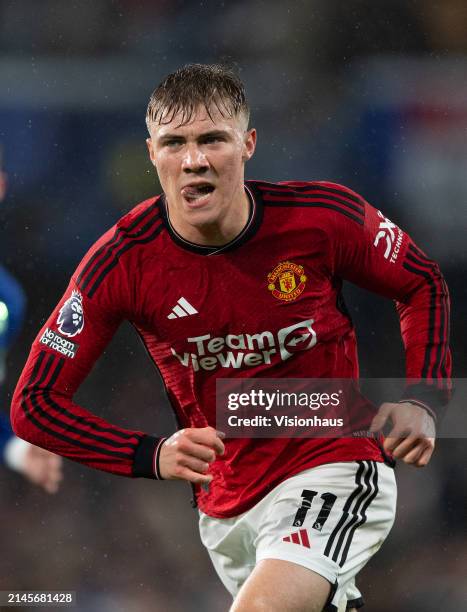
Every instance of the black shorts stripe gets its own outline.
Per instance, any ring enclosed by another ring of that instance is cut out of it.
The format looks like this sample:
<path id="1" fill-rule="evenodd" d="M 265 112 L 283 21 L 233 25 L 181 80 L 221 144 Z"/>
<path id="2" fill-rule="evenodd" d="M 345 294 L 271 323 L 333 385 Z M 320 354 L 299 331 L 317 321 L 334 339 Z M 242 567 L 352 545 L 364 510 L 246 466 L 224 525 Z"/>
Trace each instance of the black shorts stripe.
<path id="1" fill-rule="evenodd" d="M 157 202 L 150 206 L 133 221 L 127 228 L 123 227 L 120 227 L 116 229 L 111 239 L 99 248 L 93 255 L 80 273 L 77 279 L 77 284 L 79 285 L 91 267 L 104 250 L 113 244 L 121 233 L 130 233 L 142 221 L 156 209 L 158 208 L 158 202 Z"/>
<path id="2" fill-rule="evenodd" d="M 366 501 L 371 494 L 372 490 L 370 482 L 376 468 L 373 462 L 365 461 L 367 469 L 364 475 L 362 490 L 351 509 L 351 515 L 350 520 L 346 521 L 344 526 L 341 530 L 333 553 L 332 560 L 337 563 L 342 567 L 342 562 L 338 561 L 340 555 L 345 549 L 348 543 L 346 543 L 352 532 L 352 527 L 361 519 L 360 507 L 363 508 Z"/>
<path id="3" fill-rule="evenodd" d="M 333 210 L 342 214 L 356 222 L 360 225 L 364 225 L 364 219 L 356 216 L 348 211 L 343 209 L 338 206 L 324 203 L 306 202 L 301 202 L 292 200 L 288 200 L 274 201 L 263 200 L 264 206 L 283 207 L 308 207 L 323 208 Z"/>
<path id="4" fill-rule="evenodd" d="M 363 489 L 362 480 L 362 476 L 367 467 L 362 461 L 358 461 L 358 468 L 355 479 L 356 487 L 347 499 L 342 511 L 342 515 L 333 531 L 329 537 L 324 551 L 324 555 L 329 557 L 335 540 L 343 527 L 349 515 L 350 509 L 355 500 L 359 496 Z"/>
<path id="5" fill-rule="evenodd" d="M 304 186 L 285 185 L 277 184 L 269 184 L 258 184 L 258 188 L 263 191 L 288 191 L 305 192 L 315 190 L 323 191 L 335 195 L 347 198 L 358 204 L 361 208 L 365 208 L 365 200 L 356 194 L 350 193 L 344 189 L 340 189 L 337 187 L 330 187 L 315 183 Z"/>
<path id="6" fill-rule="evenodd" d="M 133 234 L 129 233 L 120 233 L 119 237 L 116 235 L 117 240 L 112 240 L 105 248 L 106 252 L 95 264 L 86 276 L 86 278 L 79 286 L 83 292 L 85 292 L 89 284 L 95 275 L 114 254 L 123 242 L 137 240 L 145 234 L 161 219 L 161 215 L 158 213 Z"/>
<path id="7" fill-rule="evenodd" d="M 355 522 L 348 533 L 347 538 L 339 564 L 342 568 L 347 558 L 351 543 L 356 530 L 366 522 L 367 518 L 366 513 L 370 505 L 377 495 L 378 493 L 378 468 L 376 462 L 371 462 L 373 466 L 373 474 L 371 480 L 371 485 L 369 489 L 369 493 L 364 502 L 360 514 L 360 519 Z"/>
<path id="8" fill-rule="evenodd" d="M 101 272 L 88 292 L 88 296 L 92 298 L 99 286 L 110 271 L 116 266 L 121 255 L 137 245 L 149 243 L 157 237 L 165 227 L 164 223 L 162 221 L 151 234 L 144 238 L 130 240 L 132 241 L 126 243 L 119 251 L 115 253 L 112 260 Z"/>

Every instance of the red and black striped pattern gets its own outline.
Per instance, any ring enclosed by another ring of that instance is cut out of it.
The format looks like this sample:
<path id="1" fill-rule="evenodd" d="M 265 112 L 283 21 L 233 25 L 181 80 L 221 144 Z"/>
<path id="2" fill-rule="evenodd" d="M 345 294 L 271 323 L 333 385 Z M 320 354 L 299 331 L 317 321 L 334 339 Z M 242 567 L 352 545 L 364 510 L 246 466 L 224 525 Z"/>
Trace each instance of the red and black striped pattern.
<path id="1" fill-rule="evenodd" d="M 36 361 L 28 383 L 23 390 L 21 408 L 28 421 L 46 436 L 50 436 L 55 440 L 53 447 L 61 446 L 60 453 L 75 459 L 79 454 L 80 461 L 84 461 L 94 467 L 125 475 L 131 476 L 135 452 L 144 435 L 137 432 L 128 432 L 115 426 L 105 427 L 96 423 L 96 418 L 82 409 L 78 415 L 75 404 L 72 411 L 66 406 L 69 401 L 52 391 L 66 360 L 50 352 L 41 351 Z M 78 448 L 73 453 L 70 449 Z M 60 445 L 60 441 L 66 444 Z"/>
<path id="2" fill-rule="evenodd" d="M 425 279 L 430 287 L 430 297 L 428 329 L 428 335 L 422 369 L 420 374 L 422 379 L 441 379 L 446 380 L 449 376 L 447 364 L 449 337 L 449 296 L 447 287 L 436 263 L 431 260 L 419 249 L 412 242 L 408 247 L 402 267 L 409 272 Z"/>
<path id="3" fill-rule="evenodd" d="M 159 208 L 159 198 L 153 204 L 137 215 L 129 226 L 117 225 L 112 237 L 108 240 L 95 251 L 78 275 L 77 284 L 80 290 L 91 299 L 108 274 L 118 263 L 119 258 L 126 252 L 136 246 L 150 242 L 158 236 L 164 227 L 161 212 Z"/>
<path id="4" fill-rule="evenodd" d="M 294 182 L 274 184 L 261 182 L 255 184 L 262 194 L 262 198 L 265 206 L 283 207 L 287 206 L 312 207 L 332 210 L 345 216 L 360 225 L 364 225 L 365 213 L 365 202 L 360 196 L 348 189 L 333 183 L 320 182 L 306 183 Z"/>

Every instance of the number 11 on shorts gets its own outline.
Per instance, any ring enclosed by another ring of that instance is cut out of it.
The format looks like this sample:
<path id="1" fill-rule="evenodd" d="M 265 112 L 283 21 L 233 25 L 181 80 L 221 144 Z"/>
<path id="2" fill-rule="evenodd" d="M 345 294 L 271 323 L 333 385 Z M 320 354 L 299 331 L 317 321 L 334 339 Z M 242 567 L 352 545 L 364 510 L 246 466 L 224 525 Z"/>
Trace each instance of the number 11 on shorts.
<path id="1" fill-rule="evenodd" d="M 323 493 L 320 497 L 323 501 L 321 508 L 315 521 L 311 527 L 317 531 L 321 531 L 326 521 L 337 498 L 333 493 Z M 306 516 L 312 505 L 313 499 L 318 493 L 314 491 L 303 489 L 301 496 L 302 500 L 293 521 L 293 526 L 302 526 L 305 520 Z"/>

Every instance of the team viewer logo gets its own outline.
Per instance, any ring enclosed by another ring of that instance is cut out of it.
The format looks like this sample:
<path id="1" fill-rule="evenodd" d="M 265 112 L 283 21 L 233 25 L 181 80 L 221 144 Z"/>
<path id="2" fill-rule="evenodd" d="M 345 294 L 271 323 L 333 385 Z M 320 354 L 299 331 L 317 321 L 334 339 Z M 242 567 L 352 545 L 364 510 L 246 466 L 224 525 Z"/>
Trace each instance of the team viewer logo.
<path id="1" fill-rule="evenodd" d="M 314 319 L 309 319 L 281 329 L 275 333 L 269 330 L 253 333 L 229 334 L 223 337 L 213 337 L 209 333 L 194 337 L 187 338 L 188 347 L 182 352 L 178 352 L 171 346 L 171 352 L 184 367 L 192 367 L 195 372 L 202 370 L 212 371 L 220 367 L 227 368 L 243 369 L 264 364 L 268 365 L 272 363 L 279 357 L 284 361 L 294 357 L 296 353 L 309 350 L 317 344 L 317 336 L 313 327 Z"/>
<path id="2" fill-rule="evenodd" d="M 267 277 L 268 283 L 268 288 L 272 293 L 275 298 L 285 301 L 292 301 L 298 298 L 304 290 L 307 279 L 303 267 L 288 261 L 279 263 Z"/>
<path id="3" fill-rule="evenodd" d="M 74 289 L 70 298 L 61 307 L 57 321 L 58 328 L 61 333 L 68 337 L 73 337 L 82 332 L 84 325 L 84 318 L 82 300 L 82 294 L 75 290 Z"/>

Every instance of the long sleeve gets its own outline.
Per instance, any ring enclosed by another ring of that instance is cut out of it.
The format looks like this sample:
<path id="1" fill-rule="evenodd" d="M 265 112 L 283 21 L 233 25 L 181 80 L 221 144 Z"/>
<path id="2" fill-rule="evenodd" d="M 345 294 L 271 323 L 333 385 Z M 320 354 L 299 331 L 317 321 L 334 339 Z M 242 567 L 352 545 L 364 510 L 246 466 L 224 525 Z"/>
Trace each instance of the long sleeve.
<path id="1" fill-rule="evenodd" d="M 112 249 L 121 231 L 118 227 L 107 232 L 85 257 L 60 301 L 34 341 L 30 354 L 19 381 L 12 402 L 11 419 L 14 430 L 18 436 L 36 445 L 94 468 L 122 475 L 154 477 L 154 457 L 160 440 L 142 432 L 121 428 L 101 418 L 73 401 L 73 396 L 112 337 L 125 315 L 128 285 L 121 262 Z M 102 274 L 99 290 L 90 298 L 81 280 L 89 270 Z M 109 260 L 112 265 L 110 274 L 106 272 Z"/>
<path id="2" fill-rule="evenodd" d="M 449 349 L 449 296 L 446 284 L 437 264 L 428 258 L 406 233 L 351 190 L 346 189 L 348 200 L 356 208 L 352 219 L 347 219 L 341 215 L 335 215 L 332 237 L 332 270 L 335 275 L 352 282 L 364 288 L 395 300 L 405 349 L 407 385 L 402 399 L 413 400 L 422 404 L 436 414 L 440 414 L 449 397 L 451 385 L 451 357 Z"/>

